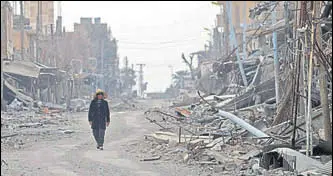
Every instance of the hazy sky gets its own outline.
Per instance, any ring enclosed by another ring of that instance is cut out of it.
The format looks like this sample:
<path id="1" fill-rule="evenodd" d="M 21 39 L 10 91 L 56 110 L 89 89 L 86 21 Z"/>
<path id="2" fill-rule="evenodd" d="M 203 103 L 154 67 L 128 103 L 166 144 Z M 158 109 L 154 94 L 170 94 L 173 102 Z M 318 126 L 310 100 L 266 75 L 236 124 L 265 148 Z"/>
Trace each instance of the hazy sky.
<path id="1" fill-rule="evenodd" d="M 151 1 L 134 2 L 109 1 L 111 2 L 95 1 L 62 1 L 62 11 L 63 21 L 66 31 L 73 31 L 73 22 L 79 22 L 80 17 L 101 17 L 102 22 L 108 23 L 112 30 L 112 34 L 119 42 L 119 51 L 120 61 L 122 65 L 124 56 L 128 56 L 130 64 L 143 63 L 147 65 L 144 69 L 144 78 L 148 83 L 148 92 L 157 91 L 163 91 L 171 84 L 171 70 L 168 65 L 172 65 L 175 71 L 186 68 L 185 64 L 181 61 L 181 53 L 184 52 L 186 56 L 189 53 L 204 49 L 204 44 L 209 37 L 203 28 L 214 26 L 214 18 L 219 11 L 218 7 L 212 5 L 209 1 L 203 2 Z M 136 70 L 139 67 L 135 66 Z"/>

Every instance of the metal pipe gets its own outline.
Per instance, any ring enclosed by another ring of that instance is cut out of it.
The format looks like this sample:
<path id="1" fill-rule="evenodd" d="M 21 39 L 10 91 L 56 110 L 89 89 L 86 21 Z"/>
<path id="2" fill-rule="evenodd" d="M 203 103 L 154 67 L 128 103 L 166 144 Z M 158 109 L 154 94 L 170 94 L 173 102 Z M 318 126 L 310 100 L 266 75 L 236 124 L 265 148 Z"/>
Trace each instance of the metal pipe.
<path id="1" fill-rule="evenodd" d="M 274 26 L 273 33 L 273 43 L 274 59 L 275 83 L 276 102 L 277 106 L 279 103 L 279 71 L 279 60 L 277 54 L 277 35 L 275 27 Z M 276 8 L 272 7 L 274 9 L 272 13 L 272 23 L 275 24 L 276 24 Z"/>
<path id="2" fill-rule="evenodd" d="M 237 124 L 248 131 L 252 134 L 256 136 L 257 137 L 261 138 L 265 138 L 269 137 L 268 135 L 254 127 L 238 117 L 231 113 L 225 111 L 219 110 L 218 113 L 220 115 L 227 118 L 233 122 Z"/>

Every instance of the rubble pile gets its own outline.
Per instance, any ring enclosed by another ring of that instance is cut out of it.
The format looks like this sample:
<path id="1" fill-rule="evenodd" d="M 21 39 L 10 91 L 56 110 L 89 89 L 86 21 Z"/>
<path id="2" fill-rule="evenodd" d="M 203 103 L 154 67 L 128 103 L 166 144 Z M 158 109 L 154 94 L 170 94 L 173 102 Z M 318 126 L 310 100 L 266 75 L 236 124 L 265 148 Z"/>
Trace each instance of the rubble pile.
<path id="1" fill-rule="evenodd" d="M 144 112 L 148 121 L 160 127 L 160 130 L 152 134 L 147 134 L 144 141 L 140 144 L 142 148 L 141 152 L 145 154 L 144 156 L 138 155 L 139 158 L 154 158 L 157 160 L 172 160 L 180 164 L 197 165 L 203 168 L 203 172 L 212 174 L 217 173 L 225 175 L 233 174 L 250 175 L 293 175 L 309 173 L 315 174 L 314 170 L 324 166 L 324 164 L 332 160 L 331 153 L 332 144 L 330 143 L 330 153 L 313 154 L 317 156 L 309 157 L 305 156 L 305 120 L 304 116 L 298 117 L 296 126 L 298 130 L 296 132 L 296 147 L 291 146 L 291 140 L 293 127 L 291 119 L 283 122 L 276 125 L 272 125 L 274 121 L 276 108 L 272 98 L 263 100 L 262 103 L 252 104 L 246 107 L 237 107 L 233 109 L 221 108 L 231 102 L 234 102 L 248 92 L 246 91 L 240 95 L 224 95 L 220 96 L 212 95 L 204 97 L 200 96 L 202 100 L 187 106 L 164 108 L 155 108 Z M 313 140 L 317 147 L 321 144 L 323 136 L 322 133 L 321 108 L 313 108 L 312 118 L 314 131 Z M 129 150 L 133 151 L 129 145 Z M 328 171 L 327 176 L 332 171 Z"/>
<path id="2" fill-rule="evenodd" d="M 113 99 L 108 101 L 110 106 L 111 111 L 115 112 L 130 111 L 136 111 L 134 110 L 142 109 L 140 102 L 132 98 L 113 98 Z"/>
<path id="3" fill-rule="evenodd" d="M 65 137 L 63 135 L 68 135 L 74 132 L 73 130 L 73 121 L 72 116 L 68 113 L 53 112 L 43 113 L 36 112 L 30 111 L 15 111 L 11 112 L 1 112 L 1 150 L 15 150 L 20 149 L 34 142 L 42 140 L 52 140 Z"/>

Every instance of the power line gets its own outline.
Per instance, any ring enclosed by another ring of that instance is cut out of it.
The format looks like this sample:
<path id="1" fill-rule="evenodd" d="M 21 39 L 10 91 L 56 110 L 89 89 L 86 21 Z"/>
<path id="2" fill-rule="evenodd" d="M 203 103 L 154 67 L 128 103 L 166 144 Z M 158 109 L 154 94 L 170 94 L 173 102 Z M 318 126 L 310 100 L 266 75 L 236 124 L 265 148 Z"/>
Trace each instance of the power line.
<path id="1" fill-rule="evenodd" d="M 120 49 L 128 49 L 143 50 L 150 50 L 163 49 L 167 49 L 176 48 L 181 47 L 179 46 L 186 47 L 183 45 L 186 45 L 188 47 L 197 47 L 193 44 L 190 45 L 185 43 L 183 44 L 171 45 L 167 46 L 155 47 L 124 47 L 121 45 L 119 45 Z M 199 43 L 198 46 L 200 45 L 201 46 Z"/>
<path id="2" fill-rule="evenodd" d="M 162 42 L 164 41 L 160 42 L 128 42 L 125 40 L 119 40 L 119 43 L 126 44 L 133 44 L 148 45 L 164 44 L 174 44 L 187 42 L 192 41 L 198 40 L 202 40 L 202 38 L 191 38 L 193 39 L 182 40 L 166 41 Z"/>

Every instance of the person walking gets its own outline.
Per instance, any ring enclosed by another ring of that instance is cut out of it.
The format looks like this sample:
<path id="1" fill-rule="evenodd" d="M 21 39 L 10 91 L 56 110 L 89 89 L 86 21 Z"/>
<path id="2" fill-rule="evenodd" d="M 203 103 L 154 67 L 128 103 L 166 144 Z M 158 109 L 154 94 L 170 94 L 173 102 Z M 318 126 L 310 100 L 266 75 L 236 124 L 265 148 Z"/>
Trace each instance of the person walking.
<path id="1" fill-rule="evenodd" d="M 104 139 L 106 128 L 107 127 L 109 126 L 110 122 L 110 113 L 109 109 L 108 102 L 104 100 L 105 95 L 103 91 L 99 89 L 96 92 L 94 99 L 91 101 L 89 109 L 88 118 L 89 123 L 92 129 L 94 138 L 95 138 L 97 145 L 97 149 L 103 150 Z"/>

